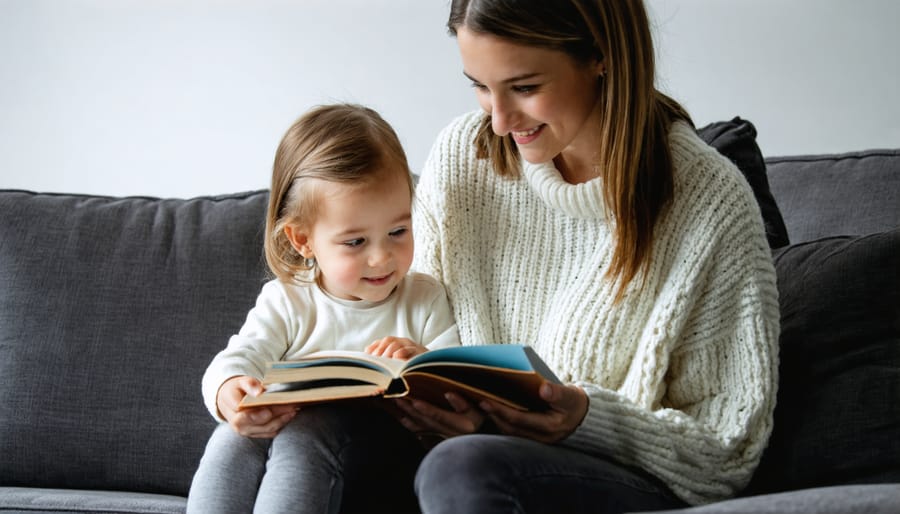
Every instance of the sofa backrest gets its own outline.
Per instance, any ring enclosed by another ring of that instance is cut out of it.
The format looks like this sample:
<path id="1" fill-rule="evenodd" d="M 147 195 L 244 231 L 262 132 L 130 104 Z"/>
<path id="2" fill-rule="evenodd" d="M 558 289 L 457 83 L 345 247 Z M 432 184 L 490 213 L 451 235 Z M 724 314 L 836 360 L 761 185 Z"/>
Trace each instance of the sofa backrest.
<path id="1" fill-rule="evenodd" d="M 216 352 L 225 346 L 228 337 L 240 328 L 266 277 L 262 247 L 267 191 L 190 199 L 122 198 L 6 191 L 0 191 L 0 374 L 3 392 L 0 410 L 0 484 L 56 488 L 106 489 L 185 494 L 214 422 L 203 406 L 199 389 L 202 373 Z"/>
<path id="2" fill-rule="evenodd" d="M 769 186 L 781 211 L 791 243 L 799 243 L 836 235 L 862 235 L 889 230 L 900 226 L 900 150 L 870 150 L 870 151 L 825 155 L 770 157 L 766 159 Z"/>

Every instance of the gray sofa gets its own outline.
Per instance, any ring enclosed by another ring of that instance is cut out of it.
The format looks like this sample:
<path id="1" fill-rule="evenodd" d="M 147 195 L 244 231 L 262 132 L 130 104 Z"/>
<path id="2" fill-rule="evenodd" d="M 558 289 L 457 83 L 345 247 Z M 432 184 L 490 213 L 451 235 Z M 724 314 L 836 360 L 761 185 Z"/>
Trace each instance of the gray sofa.
<path id="1" fill-rule="evenodd" d="M 0 190 L 0 450 L 0 512 L 182 513 L 191 478 L 213 424 L 200 399 L 200 376 L 210 360 L 242 322 L 266 276 L 261 247 L 267 191 L 191 199 L 125 198 Z M 739 165 L 756 192 L 763 210 L 778 272 L 783 324 L 780 392 L 774 434 L 758 471 L 741 498 L 682 511 L 686 512 L 900 512 L 900 150 L 878 150 L 840 155 L 761 158 L 752 124 L 737 118 L 702 128 L 700 134 Z"/>

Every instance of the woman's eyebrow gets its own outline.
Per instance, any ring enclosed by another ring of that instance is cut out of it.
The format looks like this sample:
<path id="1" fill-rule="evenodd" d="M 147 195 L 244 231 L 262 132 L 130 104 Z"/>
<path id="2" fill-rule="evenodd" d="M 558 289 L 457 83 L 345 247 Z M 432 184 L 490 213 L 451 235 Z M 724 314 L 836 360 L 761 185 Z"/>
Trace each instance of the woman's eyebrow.
<path id="1" fill-rule="evenodd" d="M 531 73 L 527 73 L 511 77 L 503 80 L 501 83 L 512 83 L 531 79 L 536 77 L 540 75 L 540 73 L 535 72 Z M 464 71 L 463 70 L 463 75 L 471 81 L 477 83 L 481 82 L 474 78 Z"/>

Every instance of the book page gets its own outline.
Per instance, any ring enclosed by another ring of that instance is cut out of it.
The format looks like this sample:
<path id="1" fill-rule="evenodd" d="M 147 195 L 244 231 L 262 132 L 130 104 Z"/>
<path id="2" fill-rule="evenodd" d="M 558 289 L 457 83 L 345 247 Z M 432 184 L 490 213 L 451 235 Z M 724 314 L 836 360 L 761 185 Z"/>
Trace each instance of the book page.
<path id="1" fill-rule="evenodd" d="M 313 353 L 293 360 L 275 362 L 271 364 L 271 369 L 290 369 L 320 366 L 360 365 L 385 372 L 393 377 L 398 377 L 407 361 L 372 355 L 364 352 L 340 350 L 328 350 Z"/>

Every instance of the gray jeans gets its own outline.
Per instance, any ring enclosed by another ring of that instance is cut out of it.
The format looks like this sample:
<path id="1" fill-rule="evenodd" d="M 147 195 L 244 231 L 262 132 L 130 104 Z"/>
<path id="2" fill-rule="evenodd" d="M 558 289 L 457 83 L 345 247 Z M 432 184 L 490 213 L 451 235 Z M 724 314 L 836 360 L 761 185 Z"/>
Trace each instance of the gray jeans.
<path id="1" fill-rule="evenodd" d="M 221 424 L 212 434 L 191 485 L 187 507 L 187 514 L 274 513 L 418 512 L 413 490 L 413 476 L 425 451 L 418 440 L 383 410 L 355 403 L 306 407 L 273 439 L 252 439 L 237 435 L 229 425 Z"/>
<path id="2" fill-rule="evenodd" d="M 443 513 L 612 513 L 685 507 L 661 482 L 639 470 L 629 469 L 609 459 L 557 445 L 549 445 L 511 436 L 478 434 L 451 438 L 438 444 L 427 454 L 417 439 L 381 409 L 351 404 L 333 404 L 305 408 L 272 441 L 240 437 L 227 425 L 219 426 L 211 437 L 190 490 L 187 513 L 349 513 L 408 512 Z"/>
<path id="3" fill-rule="evenodd" d="M 673 495 L 663 483 L 642 471 L 628 468 L 612 460 L 557 445 L 549 445 L 513 436 L 475 434 L 451 438 L 441 443 L 428 453 L 418 470 L 415 485 L 422 511 L 429 514 L 456 513 L 476 514 L 483 513 L 579 513 L 604 514 L 677 508 L 684 507 L 685 503 Z"/>

